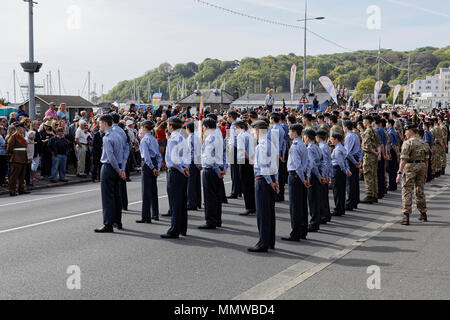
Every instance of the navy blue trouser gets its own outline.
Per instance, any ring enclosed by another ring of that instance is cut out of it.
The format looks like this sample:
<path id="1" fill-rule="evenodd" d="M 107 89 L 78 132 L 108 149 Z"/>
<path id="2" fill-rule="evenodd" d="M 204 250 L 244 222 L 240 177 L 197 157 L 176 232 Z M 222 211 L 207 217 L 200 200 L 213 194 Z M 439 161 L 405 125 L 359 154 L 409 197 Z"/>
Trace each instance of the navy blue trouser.
<path id="1" fill-rule="evenodd" d="M 330 220 L 331 216 L 331 214 L 329 202 L 329 186 L 326 182 L 325 184 L 320 184 L 320 217 L 321 221 L 324 220 Z"/>
<path id="2" fill-rule="evenodd" d="M 202 175 L 203 185 L 204 198 L 205 202 L 205 219 L 208 226 L 216 227 L 221 226 L 222 222 L 221 218 L 222 216 L 222 201 L 220 192 L 220 188 L 221 180 L 213 169 L 205 168 Z"/>
<path id="3" fill-rule="evenodd" d="M 335 205 L 334 214 L 345 214 L 345 207 L 346 179 L 346 175 L 339 166 L 334 166 L 333 169 L 332 183 L 333 189 L 333 193 Z"/>
<path id="4" fill-rule="evenodd" d="M 128 208 L 128 202 L 127 187 L 126 180 L 120 179 L 119 182 L 119 193 L 120 195 L 118 201 L 119 204 L 118 209 L 119 209 L 117 214 L 118 216 L 118 223 L 121 223 L 122 210 L 127 210 Z"/>
<path id="5" fill-rule="evenodd" d="M 353 209 L 357 208 L 357 206 L 359 202 L 359 170 L 352 162 L 348 161 L 348 164 L 352 175 L 351 177 L 347 177 L 346 182 L 346 190 L 347 194 L 346 207 Z"/>
<path id="6" fill-rule="evenodd" d="M 187 207 L 190 208 L 201 208 L 202 199 L 201 192 L 201 173 L 200 171 L 195 164 L 191 164 L 189 169 L 190 175 L 188 179 L 187 203 Z"/>
<path id="7" fill-rule="evenodd" d="M 279 201 L 284 201 L 285 192 L 286 176 L 287 166 L 287 162 L 282 162 L 280 159 L 279 162 L 279 181 L 280 193 L 274 197 Z"/>
<path id="8" fill-rule="evenodd" d="M 143 164 L 141 173 L 142 179 L 141 178 L 142 193 L 142 219 L 145 220 L 151 221 L 152 218 L 157 218 L 159 215 L 158 190 L 157 185 L 157 177 L 153 173 L 153 172 L 147 164 Z"/>
<path id="9" fill-rule="evenodd" d="M 239 165 L 237 164 L 232 164 L 230 165 L 232 184 L 232 188 L 231 195 L 236 196 L 242 193 L 241 183 L 239 175 Z"/>
<path id="10" fill-rule="evenodd" d="M 111 226 L 117 221 L 117 211 L 116 209 L 117 203 L 116 199 L 120 199 L 119 184 L 120 176 L 113 168 L 110 164 L 104 164 L 101 169 L 101 192 L 103 212 L 103 221 L 104 225 Z"/>
<path id="11" fill-rule="evenodd" d="M 241 184 L 244 197 L 245 207 L 248 210 L 255 210 L 255 184 L 254 171 L 253 167 L 249 164 L 241 164 L 239 169 L 240 175 Z"/>
<path id="12" fill-rule="evenodd" d="M 260 179 L 255 182 L 255 190 L 256 210 L 257 224 L 259 232 L 259 240 L 256 246 L 264 248 L 275 247 L 275 193 L 274 191 L 264 178 L 257 178 Z"/>
<path id="13" fill-rule="evenodd" d="M 389 189 L 393 191 L 397 190 L 397 185 L 396 181 L 397 173 L 399 169 L 398 159 L 397 158 L 397 154 L 393 148 L 390 149 L 391 157 L 392 158 L 387 164 L 387 170 L 389 177 L 388 179 L 389 183 Z"/>
<path id="14" fill-rule="evenodd" d="M 304 184 L 298 176 L 299 175 L 289 174 L 288 179 L 289 198 L 290 210 L 291 225 L 292 231 L 290 235 L 293 238 L 298 239 L 303 236 L 307 237 L 306 236 L 308 231 L 308 212 L 307 193 L 307 189 Z"/>
<path id="15" fill-rule="evenodd" d="M 175 169 L 169 169 L 167 176 L 167 191 L 169 202 L 169 209 L 171 213 L 171 226 L 169 230 L 168 229 L 168 234 L 177 236 L 181 234 L 186 234 L 187 232 L 188 215 L 187 214 L 187 182 L 188 178 L 183 175 L 182 173 Z"/>
<path id="16" fill-rule="evenodd" d="M 313 174 L 312 173 L 310 180 L 311 187 L 307 190 L 308 201 L 311 219 L 310 220 L 310 224 L 314 227 L 319 228 L 320 224 L 320 184 L 318 178 Z"/>

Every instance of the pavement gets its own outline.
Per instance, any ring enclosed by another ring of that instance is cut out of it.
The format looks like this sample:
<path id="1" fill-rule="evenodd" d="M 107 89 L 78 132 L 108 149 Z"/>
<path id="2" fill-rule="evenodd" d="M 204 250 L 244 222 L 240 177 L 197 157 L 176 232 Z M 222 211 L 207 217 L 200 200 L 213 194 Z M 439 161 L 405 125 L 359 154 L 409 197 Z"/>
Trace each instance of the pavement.
<path id="1" fill-rule="evenodd" d="M 220 299 L 289 299 L 450 299 L 450 237 L 449 233 L 450 223 L 450 174 L 435 180 L 426 187 L 430 215 L 428 223 L 420 223 L 415 209 L 411 226 L 401 226 L 401 191 L 391 193 L 377 205 L 360 205 L 358 209 L 322 227 L 319 233 L 309 234 L 308 240 L 297 243 L 284 243 L 279 238 L 290 233 L 288 202 L 277 203 L 277 249 L 266 254 L 249 254 L 246 249 L 257 242 L 258 234 L 255 216 L 238 216 L 244 210 L 243 199 L 233 200 L 224 206 L 223 229 L 203 231 L 196 228 L 204 222 L 204 211 L 189 212 L 188 237 L 172 240 L 163 240 L 159 236 L 168 230 L 170 222 L 166 217 L 150 225 L 139 225 L 134 222 L 140 218 L 141 200 L 140 177 L 132 177 L 132 182 L 128 183 L 129 211 L 124 213 L 124 230 L 110 234 L 95 234 L 93 230 L 102 225 L 100 184 L 82 183 L 36 190 L 32 194 L 16 197 L 0 196 L 0 299 L 81 299 L 86 300 L 109 299 L 171 299 L 175 300 Z M 168 211 L 165 175 L 158 179 L 160 213 Z M 74 267 L 80 271 L 80 288 L 71 290 L 71 284 Z M 226 176 L 226 190 L 230 193 L 231 183 Z M 368 272 L 368 268 L 378 270 L 374 275 Z M 330 195 L 330 206 L 334 205 Z"/>

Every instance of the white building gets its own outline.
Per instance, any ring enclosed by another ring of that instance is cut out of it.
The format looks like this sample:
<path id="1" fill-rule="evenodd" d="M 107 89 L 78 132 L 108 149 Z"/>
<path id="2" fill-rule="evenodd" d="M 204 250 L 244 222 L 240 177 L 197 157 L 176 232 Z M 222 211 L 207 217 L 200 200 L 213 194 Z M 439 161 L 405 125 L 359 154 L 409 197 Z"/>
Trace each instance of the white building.
<path id="1" fill-rule="evenodd" d="M 411 85 L 413 94 L 421 96 L 424 93 L 438 93 L 442 91 L 443 90 L 442 81 L 439 74 L 434 76 L 427 76 L 425 80 L 423 79 L 418 79 L 414 81 Z"/>
<path id="2" fill-rule="evenodd" d="M 424 106 L 430 108 L 446 108 L 450 107 L 450 93 L 446 92 L 441 92 L 437 93 L 427 92 L 429 93 L 424 93 L 420 96 L 413 98 L 414 101 L 420 106 Z"/>
<path id="3" fill-rule="evenodd" d="M 440 70 L 439 79 L 441 80 L 442 90 L 443 91 L 447 92 L 450 91 L 450 67 L 448 68 L 440 68 Z"/>

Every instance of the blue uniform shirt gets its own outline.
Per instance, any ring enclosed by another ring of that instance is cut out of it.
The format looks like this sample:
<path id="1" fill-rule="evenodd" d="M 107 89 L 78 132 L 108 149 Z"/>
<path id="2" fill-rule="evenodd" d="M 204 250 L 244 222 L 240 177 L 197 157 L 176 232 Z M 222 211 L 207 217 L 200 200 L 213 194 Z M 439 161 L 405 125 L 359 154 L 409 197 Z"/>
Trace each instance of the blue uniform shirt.
<path id="1" fill-rule="evenodd" d="M 221 169 L 223 165 L 223 160 L 221 156 L 223 156 L 223 142 L 222 135 L 218 136 L 217 132 L 213 130 L 207 130 L 207 136 L 202 147 L 201 156 L 202 163 L 202 167 L 208 169 L 213 169 L 217 174 L 222 171 Z"/>
<path id="2" fill-rule="evenodd" d="M 161 167 L 162 158 L 159 150 L 159 146 L 157 141 L 151 133 L 147 133 L 141 141 L 140 146 L 140 150 L 141 156 L 146 165 L 151 169 L 158 169 Z M 155 163 L 157 167 L 155 168 Z"/>
<path id="3" fill-rule="evenodd" d="M 287 165 L 288 171 L 295 171 L 301 180 L 301 181 L 305 181 L 305 173 L 309 172 L 309 167 L 308 154 L 307 149 L 301 138 L 294 139 L 290 149 L 289 154 Z"/>
<path id="4" fill-rule="evenodd" d="M 267 135 L 259 137 L 259 142 L 256 148 L 255 153 L 254 173 L 255 177 L 263 177 L 268 184 L 278 181 L 278 151 L 275 146 L 270 137 L 270 130 L 268 130 Z M 273 175 L 276 181 L 273 181 L 272 177 Z"/>
<path id="5" fill-rule="evenodd" d="M 338 143 L 337 143 L 332 153 L 331 158 L 331 162 L 333 167 L 335 166 L 339 166 L 342 171 L 346 173 L 351 170 L 349 170 L 349 168 L 348 164 L 345 160 L 347 157 L 347 152 L 340 142 Z"/>
<path id="6" fill-rule="evenodd" d="M 322 142 L 318 145 L 322 153 L 322 176 L 326 179 L 332 178 L 331 177 L 331 151 L 329 146 L 326 142 Z"/>
<path id="7" fill-rule="evenodd" d="M 119 162 L 121 169 L 125 170 L 127 160 L 128 160 L 130 150 L 129 145 L 127 141 L 127 137 L 125 131 L 116 124 L 112 124 L 112 131 L 116 133 L 121 144 L 121 151 L 122 149 L 121 156 Z"/>
<path id="8" fill-rule="evenodd" d="M 363 153 L 360 142 L 359 138 L 354 132 L 350 131 L 346 134 L 344 145 L 345 143 L 345 148 L 347 152 L 347 157 L 348 161 L 349 161 L 355 165 L 356 165 L 357 162 L 361 162 L 363 157 Z"/>
<path id="9" fill-rule="evenodd" d="M 286 146 L 285 131 L 281 125 L 279 124 L 274 124 L 272 129 L 270 132 L 272 133 L 269 135 L 269 139 L 271 139 L 271 134 L 272 135 L 276 136 L 278 133 L 279 147 L 279 154 L 280 156 L 284 154 L 286 151 Z"/>
<path id="10" fill-rule="evenodd" d="M 188 149 L 185 144 L 185 140 L 178 131 L 173 131 L 171 135 L 168 141 L 167 140 L 167 145 L 165 157 L 165 161 L 168 168 L 175 169 L 182 173 L 183 173 L 184 169 L 189 167 L 189 156 Z"/>
<path id="11" fill-rule="evenodd" d="M 390 128 L 387 130 L 390 138 L 390 145 L 391 147 L 396 146 L 398 146 L 398 136 L 394 128 Z"/>
<path id="12" fill-rule="evenodd" d="M 188 138 L 190 154 L 190 163 L 196 165 L 198 169 L 199 168 L 201 167 L 201 153 L 202 145 L 200 140 L 198 136 L 194 133 L 190 133 Z"/>
<path id="13" fill-rule="evenodd" d="M 433 137 L 430 131 L 429 130 L 425 130 L 424 133 L 423 140 L 431 147 L 429 148 L 433 147 L 434 143 L 433 141 Z"/>
<path id="14" fill-rule="evenodd" d="M 376 131 L 380 141 L 380 143 L 386 146 L 387 142 L 387 138 L 384 131 L 380 126 L 376 126 L 375 128 L 375 132 Z"/>
<path id="15" fill-rule="evenodd" d="M 322 167 L 322 162 L 321 164 L 322 157 L 322 153 L 320 149 L 315 142 L 310 142 L 308 145 L 307 150 L 309 162 L 309 167 L 310 171 L 307 174 L 308 178 L 310 178 L 313 173 L 317 178 L 323 177 L 320 174 L 320 170 Z"/>
<path id="16" fill-rule="evenodd" d="M 105 132 L 103 139 L 103 149 L 101 159 L 101 163 L 106 164 L 110 164 L 118 174 L 121 170 L 120 166 L 122 159 L 122 144 L 119 137 L 117 133 L 112 130 L 112 128 Z"/>
<path id="17" fill-rule="evenodd" d="M 253 160 L 255 152 L 254 138 L 246 131 L 242 130 L 239 134 L 237 138 L 237 156 L 238 164 L 244 164 L 246 159 L 246 153 L 248 156 L 248 161 Z"/>

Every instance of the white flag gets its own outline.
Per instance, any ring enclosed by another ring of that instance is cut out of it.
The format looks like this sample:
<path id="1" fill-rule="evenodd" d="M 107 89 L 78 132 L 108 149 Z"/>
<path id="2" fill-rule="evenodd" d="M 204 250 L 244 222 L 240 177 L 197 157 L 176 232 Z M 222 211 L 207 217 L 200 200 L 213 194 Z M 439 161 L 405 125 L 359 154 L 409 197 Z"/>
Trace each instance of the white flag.
<path id="1" fill-rule="evenodd" d="M 291 101 L 293 101 L 295 89 L 296 76 L 297 68 L 295 64 L 291 66 L 290 81 L 290 85 Z"/>
<path id="2" fill-rule="evenodd" d="M 379 95 L 383 85 L 383 81 L 381 80 L 380 80 L 376 82 L 374 89 L 374 104 L 378 104 L 379 102 Z"/>
<path id="3" fill-rule="evenodd" d="M 401 85 L 396 85 L 394 89 L 393 98 L 393 105 L 395 105 L 396 101 L 402 87 Z"/>
<path id="4" fill-rule="evenodd" d="M 323 76 L 319 78 L 319 80 L 322 85 L 326 90 L 331 97 L 335 102 L 337 104 L 338 104 L 336 88 L 335 87 L 331 80 L 327 77 L 325 76 Z"/>

